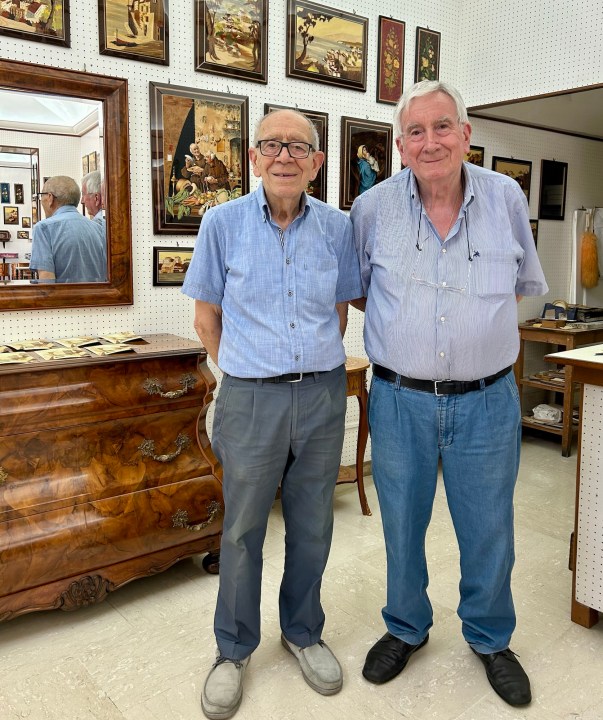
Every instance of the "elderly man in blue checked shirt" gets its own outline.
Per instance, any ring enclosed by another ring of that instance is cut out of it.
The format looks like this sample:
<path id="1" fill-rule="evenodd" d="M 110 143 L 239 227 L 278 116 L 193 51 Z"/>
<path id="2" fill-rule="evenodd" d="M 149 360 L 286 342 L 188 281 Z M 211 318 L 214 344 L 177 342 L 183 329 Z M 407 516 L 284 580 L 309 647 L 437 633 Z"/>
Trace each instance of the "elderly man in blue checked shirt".
<path id="1" fill-rule="evenodd" d="M 347 323 L 348 301 L 362 297 L 358 260 L 353 243 L 351 223 L 345 214 L 305 194 L 305 188 L 316 176 L 324 160 L 314 125 L 302 114 L 288 109 L 271 112 L 258 122 L 249 155 L 254 174 L 263 181 L 255 192 L 207 211 L 202 223 L 182 291 L 195 299 L 195 329 L 213 361 L 224 372 L 213 420 L 212 448 L 223 466 L 225 513 L 221 547 L 220 582 L 214 626 L 218 649 L 217 658 L 205 682 L 200 703 L 207 718 L 219 720 L 233 716 L 241 703 L 244 671 L 260 639 L 260 602 L 263 546 L 269 513 L 280 483 L 285 529 L 285 565 L 279 600 L 282 645 L 298 659 L 304 679 L 317 692 L 330 696 L 342 688 L 342 669 L 321 636 L 325 619 L 320 599 L 321 580 L 330 550 L 333 522 L 332 500 L 342 451 L 346 405 L 345 354 L 342 339 Z"/>
<path id="2" fill-rule="evenodd" d="M 368 653 L 362 674 L 374 684 L 391 680 L 403 670 L 411 655 L 426 644 L 434 616 L 427 592 L 428 580 L 424 538 L 431 518 L 439 461 L 460 552 L 461 575 L 459 612 L 464 638 L 485 666 L 487 677 L 495 691 L 510 705 L 525 705 L 532 699 L 529 678 L 508 646 L 516 623 L 510 584 L 514 560 L 513 497 L 518 470 L 521 432 L 520 405 L 512 369 L 519 348 L 517 301 L 521 295 L 540 295 L 548 291 L 531 234 L 526 196 L 514 179 L 462 162 L 470 144 L 471 128 L 461 96 L 451 85 L 435 81 L 423 81 L 405 91 L 394 112 L 396 143 L 406 169 L 357 197 L 351 212 L 366 302 L 365 345 L 374 368 L 369 403 L 373 475 L 380 503 L 387 555 L 387 603 L 382 612 L 387 632 Z"/>

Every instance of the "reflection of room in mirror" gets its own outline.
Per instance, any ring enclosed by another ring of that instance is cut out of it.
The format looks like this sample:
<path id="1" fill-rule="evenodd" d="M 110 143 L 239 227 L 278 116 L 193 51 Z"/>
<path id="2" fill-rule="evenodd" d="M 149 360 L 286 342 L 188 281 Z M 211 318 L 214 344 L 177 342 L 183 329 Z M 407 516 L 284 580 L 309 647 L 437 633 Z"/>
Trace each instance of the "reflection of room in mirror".
<path id="1" fill-rule="evenodd" d="M 47 178 L 58 175 L 71 176 L 80 186 L 83 175 L 82 158 L 87 160 L 86 168 L 104 170 L 103 125 L 102 103 L 98 101 L 4 89 L 0 87 L 0 171 L 6 196 L 18 212 L 6 217 L 0 212 L 0 229 L 13 224 L 29 230 L 15 232 L 11 246 L 25 264 L 25 254 L 31 252 L 32 233 L 29 229 L 45 217 L 37 193 L 41 192 Z M 78 208 L 83 211 L 83 204 Z"/>

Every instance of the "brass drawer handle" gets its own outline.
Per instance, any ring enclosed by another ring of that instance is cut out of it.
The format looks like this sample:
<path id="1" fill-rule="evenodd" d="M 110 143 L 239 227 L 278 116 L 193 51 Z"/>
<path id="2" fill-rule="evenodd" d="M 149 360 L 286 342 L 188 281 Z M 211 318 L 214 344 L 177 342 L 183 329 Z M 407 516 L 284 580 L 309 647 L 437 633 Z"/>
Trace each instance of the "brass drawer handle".
<path id="1" fill-rule="evenodd" d="M 4 484 L 7 480 L 8 478 L 8 474 L 5 469 L 1 466 L 0 467 L 0 485 Z"/>
<path id="2" fill-rule="evenodd" d="M 138 448 L 144 457 L 150 457 L 156 461 L 165 463 L 173 460 L 181 454 L 181 453 L 191 442 L 190 438 L 184 433 L 180 433 L 175 440 L 175 444 L 178 449 L 169 454 L 155 455 L 155 441 L 148 439 L 143 441 Z"/>
<path id="3" fill-rule="evenodd" d="M 182 390 L 164 391 L 161 383 L 155 378 L 149 378 L 143 382 L 143 387 L 147 392 L 150 395 L 158 394 L 160 397 L 168 399 L 177 399 L 188 393 L 188 392 L 197 382 L 197 378 L 191 373 L 187 373 L 181 377 L 180 382 L 182 386 Z"/>
<path id="4" fill-rule="evenodd" d="M 208 527 L 215 519 L 221 508 L 221 504 L 214 500 L 209 503 L 207 507 L 208 511 L 208 520 L 195 524 L 189 524 L 189 518 L 188 511 L 180 509 L 177 510 L 172 517 L 172 528 L 182 528 L 191 531 L 199 531 Z"/>

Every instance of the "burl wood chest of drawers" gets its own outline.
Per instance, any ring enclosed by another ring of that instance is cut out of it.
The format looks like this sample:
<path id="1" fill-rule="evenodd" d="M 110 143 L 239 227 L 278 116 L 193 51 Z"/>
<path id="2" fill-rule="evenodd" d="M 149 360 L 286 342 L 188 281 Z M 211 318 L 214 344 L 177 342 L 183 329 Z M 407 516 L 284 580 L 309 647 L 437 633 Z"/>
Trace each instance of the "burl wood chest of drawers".
<path id="1" fill-rule="evenodd" d="M 211 449 L 204 422 L 216 383 L 206 364 L 206 354 L 200 344 L 170 335 L 152 335 L 133 345 L 134 351 L 115 355 L 0 366 L 0 621 L 31 611 L 58 608 L 69 610 L 100 601 L 110 592 L 133 579 L 164 570 L 183 557 L 208 552 L 203 566 L 216 573 L 223 514 L 221 469 Z"/>

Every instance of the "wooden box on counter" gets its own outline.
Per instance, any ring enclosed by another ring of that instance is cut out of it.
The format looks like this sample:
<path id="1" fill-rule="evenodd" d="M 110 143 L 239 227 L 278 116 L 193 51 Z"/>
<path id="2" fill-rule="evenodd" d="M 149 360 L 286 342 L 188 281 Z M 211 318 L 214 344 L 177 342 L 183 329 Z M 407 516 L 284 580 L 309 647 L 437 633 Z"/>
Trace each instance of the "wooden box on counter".
<path id="1" fill-rule="evenodd" d="M 147 336 L 128 353 L 0 366 L 0 621 L 28 612 L 54 608 L 71 610 L 103 600 L 107 593 L 134 579 L 165 570 L 179 559 L 208 551 L 203 563 L 206 570 L 217 572 L 223 513 L 221 469 L 212 451 L 206 429 L 206 414 L 216 382 L 206 363 L 206 352 L 199 343 L 167 334 Z"/>

